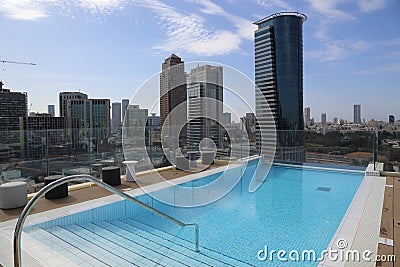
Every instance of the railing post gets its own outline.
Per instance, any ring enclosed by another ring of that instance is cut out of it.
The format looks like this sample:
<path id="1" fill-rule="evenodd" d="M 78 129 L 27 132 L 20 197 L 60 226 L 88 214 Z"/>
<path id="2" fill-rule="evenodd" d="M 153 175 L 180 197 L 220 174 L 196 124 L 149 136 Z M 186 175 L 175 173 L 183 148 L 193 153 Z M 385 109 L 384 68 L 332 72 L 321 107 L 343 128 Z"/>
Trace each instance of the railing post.
<path id="1" fill-rule="evenodd" d="M 196 239 L 195 241 L 196 247 L 195 251 L 197 252 L 201 251 L 199 249 L 199 229 L 198 224 L 195 224 Z"/>

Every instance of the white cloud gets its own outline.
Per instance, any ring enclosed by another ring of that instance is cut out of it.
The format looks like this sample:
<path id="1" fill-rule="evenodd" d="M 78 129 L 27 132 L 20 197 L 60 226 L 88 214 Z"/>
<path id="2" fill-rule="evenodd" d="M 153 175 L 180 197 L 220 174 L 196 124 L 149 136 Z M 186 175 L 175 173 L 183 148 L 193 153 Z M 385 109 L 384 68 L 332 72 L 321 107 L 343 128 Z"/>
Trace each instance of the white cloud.
<path id="1" fill-rule="evenodd" d="M 323 16 L 328 16 L 327 19 L 332 20 L 353 19 L 354 19 L 354 17 L 348 13 L 345 12 L 341 10 L 337 7 L 339 4 L 349 2 L 346 0 L 322 0 L 324 1 L 318 0 L 306 0 L 310 5 L 312 9 L 319 13 L 325 15 Z"/>
<path id="2" fill-rule="evenodd" d="M 51 4 L 54 4 L 58 1 L 54 0 L 17 0 L 19 1 L 11 0 L 4 0 L 0 2 L 0 10 L 4 13 L 9 17 L 13 19 L 20 20 L 36 20 L 44 18 L 49 16 L 49 15 L 45 7 Z"/>
<path id="3" fill-rule="evenodd" d="M 365 12 L 369 12 L 377 10 L 383 8 L 386 4 L 386 0 L 359 0 L 358 3 L 358 5 L 361 11 Z"/>
<path id="4" fill-rule="evenodd" d="M 205 56 L 222 55 L 228 54 L 238 49 L 243 39 L 252 39 L 254 29 L 251 22 L 238 16 L 232 16 L 224 11 L 221 7 L 210 1 L 206 0 L 202 0 L 198 2 L 202 7 L 201 12 L 212 15 L 220 15 L 228 18 L 236 28 L 236 32 L 225 29 L 210 30 L 205 27 L 204 19 L 198 15 L 194 14 L 186 14 L 179 12 L 174 8 L 158 0 L 50 0 L 4 0 L 0 2 L 0 11 L 4 13 L 9 17 L 13 19 L 35 20 L 50 16 L 50 8 L 55 7 L 66 9 L 73 7 L 79 7 L 93 14 L 104 15 L 110 14 L 119 10 L 128 5 L 138 6 L 150 9 L 156 16 L 159 21 L 161 26 L 166 32 L 166 42 L 153 47 L 161 51 L 176 52 L 187 52 L 192 54 Z"/>
<path id="5" fill-rule="evenodd" d="M 223 17 L 230 21 L 237 29 L 237 34 L 241 37 L 250 40 L 254 39 L 254 31 L 256 27 L 251 21 L 239 16 L 234 15 L 227 12 L 220 6 L 214 3 L 209 0 L 186 0 L 189 2 L 197 3 L 203 7 L 199 10 L 206 14 L 214 15 L 218 15 Z"/>
<path id="6" fill-rule="evenodd" d="M 114 11 L 122 8 L 126 2 L 125 0 L 77 0 L 79 5 L 85 9 L 89 10 L 93 13 L 108 14 Z"/>
<path id="7" fill-rule="evenodd" d="M 266 8 L 275 9 L 280 8 L 284 10 L 285 11 L 293 11 L 292 7 L 289 4 L 282 0 L 268 0 L 270 1 L 264 0 L 256 0 L 255 2 L 261 6 Z"/>
<path id="8" fill-rule="evenodd" d="M 120 9 L 128 1 L 124 0 L 56 0 L 4 0 L 0 2 L 0 11 L 4 13 L 9 17 L 13 19 L 20 20 L 36 20 L 44 18 L 50 16 L 50 9 L 54 7 L 64 8 L 68 6 L 79 6 L 93 13 L 101 13 L 105 14 L 110 13 L 114 10 Z"/>
<path id="9" fill-rule="evenodd" d="M 232 32 L 225 30 L 210 31 L 205 28 L 203 18 L 197 15 L 188 15 L 180 13 L 171 7 L 161 2 L 154 0 L 147 0 L 140 5 L 144 5 L 143 4 L 157 14 L 158 18 L 163 22 L 161 23 L 166 29 L 167 40 L 164 44 L 154 47 L 157 49 L 170 52 L 182 51 L 197 55 L 209 56 L 230 54 L 233 51 L 238 49 L 241 42 L 240 36 Z"/>

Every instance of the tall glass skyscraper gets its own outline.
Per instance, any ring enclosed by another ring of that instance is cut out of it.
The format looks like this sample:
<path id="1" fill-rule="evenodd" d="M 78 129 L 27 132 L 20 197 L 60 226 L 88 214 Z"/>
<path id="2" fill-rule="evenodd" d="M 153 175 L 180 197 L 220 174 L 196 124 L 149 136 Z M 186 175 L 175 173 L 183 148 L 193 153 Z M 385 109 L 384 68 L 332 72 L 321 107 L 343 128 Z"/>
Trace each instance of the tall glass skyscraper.
<path id="1" fill-rule="evenodd" d="M 265 98 L 268 103 L 275 120 L 275 124 L 277 132 L 277 139 L 275 160 L 280 161 L 303 162 L 305 158 L 304 139 L 303 133 L 304 129 L 303 104 L 303 48 L 302 25 L 306 21 L 307 17 L 303 14 L 295 12 L 280 12 L 272 15 L 253 23 L 259 27 L 255 32 L 255 82 L 262 95 L 256 94 L 256 113 L 262 114 L 263 108 L 262 102 Z M 257 114 L 258 123 L 262 124 L 262 118 Z M 262 140 L 259 140 L 259 145 Z"/>

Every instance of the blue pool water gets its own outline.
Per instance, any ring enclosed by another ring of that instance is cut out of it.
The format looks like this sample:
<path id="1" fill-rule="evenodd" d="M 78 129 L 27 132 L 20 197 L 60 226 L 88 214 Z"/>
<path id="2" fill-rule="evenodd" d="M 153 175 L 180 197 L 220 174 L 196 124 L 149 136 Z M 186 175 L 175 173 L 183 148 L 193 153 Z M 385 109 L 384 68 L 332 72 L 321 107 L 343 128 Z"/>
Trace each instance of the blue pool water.
<path id="1" fill-rule="evenodd" d="M 193 208 L 184 208 L 174 207 L 160 202 L 146 195 L 137 196 L 138 199 L 186 223 L 198 223 L 200 231 L 200 246 L 203 253 L 210 251 L 217 252 L 253 266 L 317 266 L 319 262 L 279 262 L 276 258 L 272 261 L 260 261 L 257 256 L 258 251 L 262 250 L 267 246 L 269 251 L 274 250 L 298 251 L 307 250 L 313 250 L 318 253 L 327 248 L 358 188 L 364 176 L 362 173 L 319 170 L 280 166 L 273 166 L 263 185 L 253 193 L 248 193 L 248 186 L 255 168 L 255 164 L 250 164 L 247 168 L 243 177 L 230 193 L 221 199 L 209 205 Z M 194 242 L 194 230 L 177 226 L 164 218 L 155 215 L 128 201 L 122 201 L 43 223 L 35 227 L 50 228 L 55 225 L 63 225 L 84 223 L 90 221 L 136 220 L 144 224 L 169 233 L 191 242 Z M 179 186 L 200 186 L 211 182 L 219 176 L 217 174 L 187 183 Z"/>

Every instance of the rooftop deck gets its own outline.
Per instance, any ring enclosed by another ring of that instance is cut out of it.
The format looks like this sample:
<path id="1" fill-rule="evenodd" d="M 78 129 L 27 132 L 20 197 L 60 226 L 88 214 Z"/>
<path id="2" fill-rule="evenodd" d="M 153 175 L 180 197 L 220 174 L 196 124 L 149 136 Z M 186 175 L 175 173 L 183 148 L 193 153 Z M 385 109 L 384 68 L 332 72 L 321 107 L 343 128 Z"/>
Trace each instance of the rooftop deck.
<path id="1" fill-rule="evenodd" d="M 398 262 L 400 261 L 400 202 L 398 201 L 400 198 L 400 177 L 387 177 L 386 182 L 384 201 L 382 213 L 382 219 L 380 231 L 380 237 L 383 238 L 382 243 L 388 243 L 386 244 L 378 244 L 378 255 L 395 255 L 396 262 L 377 262 L 376 266 L 391 267 L 398 266 Z"/>
<path id="2" fill-rule="evenodd" d="M 98 186 L 93 185 L 88 187 L 70 191 L 68 197 L 59 199 L 53 199 L 49 200 L 44 198 L 44 197 L 39 200 L 32 210 L 31 214 L 38 213 L 66 206 L 104 197 L 113 194 L 108 191 Z M 140 185 L 149 185 L 158 183 L 163 181 L 163 179 L 170 180 L 188 175 L 193 173 L 193 171 L 184 171 L 176 170 L 171 167 L 171 168 L 158 173 L 159 175 L 152 173 L 139 176 L 136 179 L 140 181 Z M 0 223 L 3 222 L 18 218 L 23 209 L 24 208 L 19 208 L 15 209 L 5 210 L 0 209 Z M 121 185 L 114 187 L 116 188 L 122 191 L 122 190 L 130 188 L 134 189 L 139 188 L 138 184 L 135 182 L 127 182 L 122 178 Z M 219 161 L 203 170 L 207 170 L 225 166 L 225 162 Z M 201 170 L 203 166 L 199 164 L 198 170 Z"/>
<path id="3" fill-rule="evenodd" d="M 400 258 L 400 202 L 394 200 L 400 199 L 400 177 L 392 177 L 390 176 L 386 178 L 386 183 L 384 201 L 382 212 L 382 217 L 380 230 L 381 244 L 378 245 L 378 255 L 394 255 L 398 262 Z M 98 186 L 89 186 L 78 190 L 70 191 L 68 197 L 61 199 L 49 200 L 42 198 L 33 209 L 31 214 L 38 213 L 87 201 L 92 200 L 113 194 Z M 170 180 L 185 176 L 194 172 L 180 171 L 171 168 L 158 173 L 166 180 Z M 23 208 L 9 210 L 0 210 L 0 222 L 6 222 L 18 218 Z M 147 185 L 155 184 L 161 182 L 160 176 L 153 173 L 142 175 L 137 177 L 141 184 L 145 183 Z M 123 180 L 121 185 L 115 187 L 121 190 L 132 188 L 135 189 L 139 187 L 136 182 L 126 182 Z M 394 262 L 377 262 L 375 266 L 399 266 Z M 226 162 L 217 162 L 205 170 L 226 166 Z"/>

